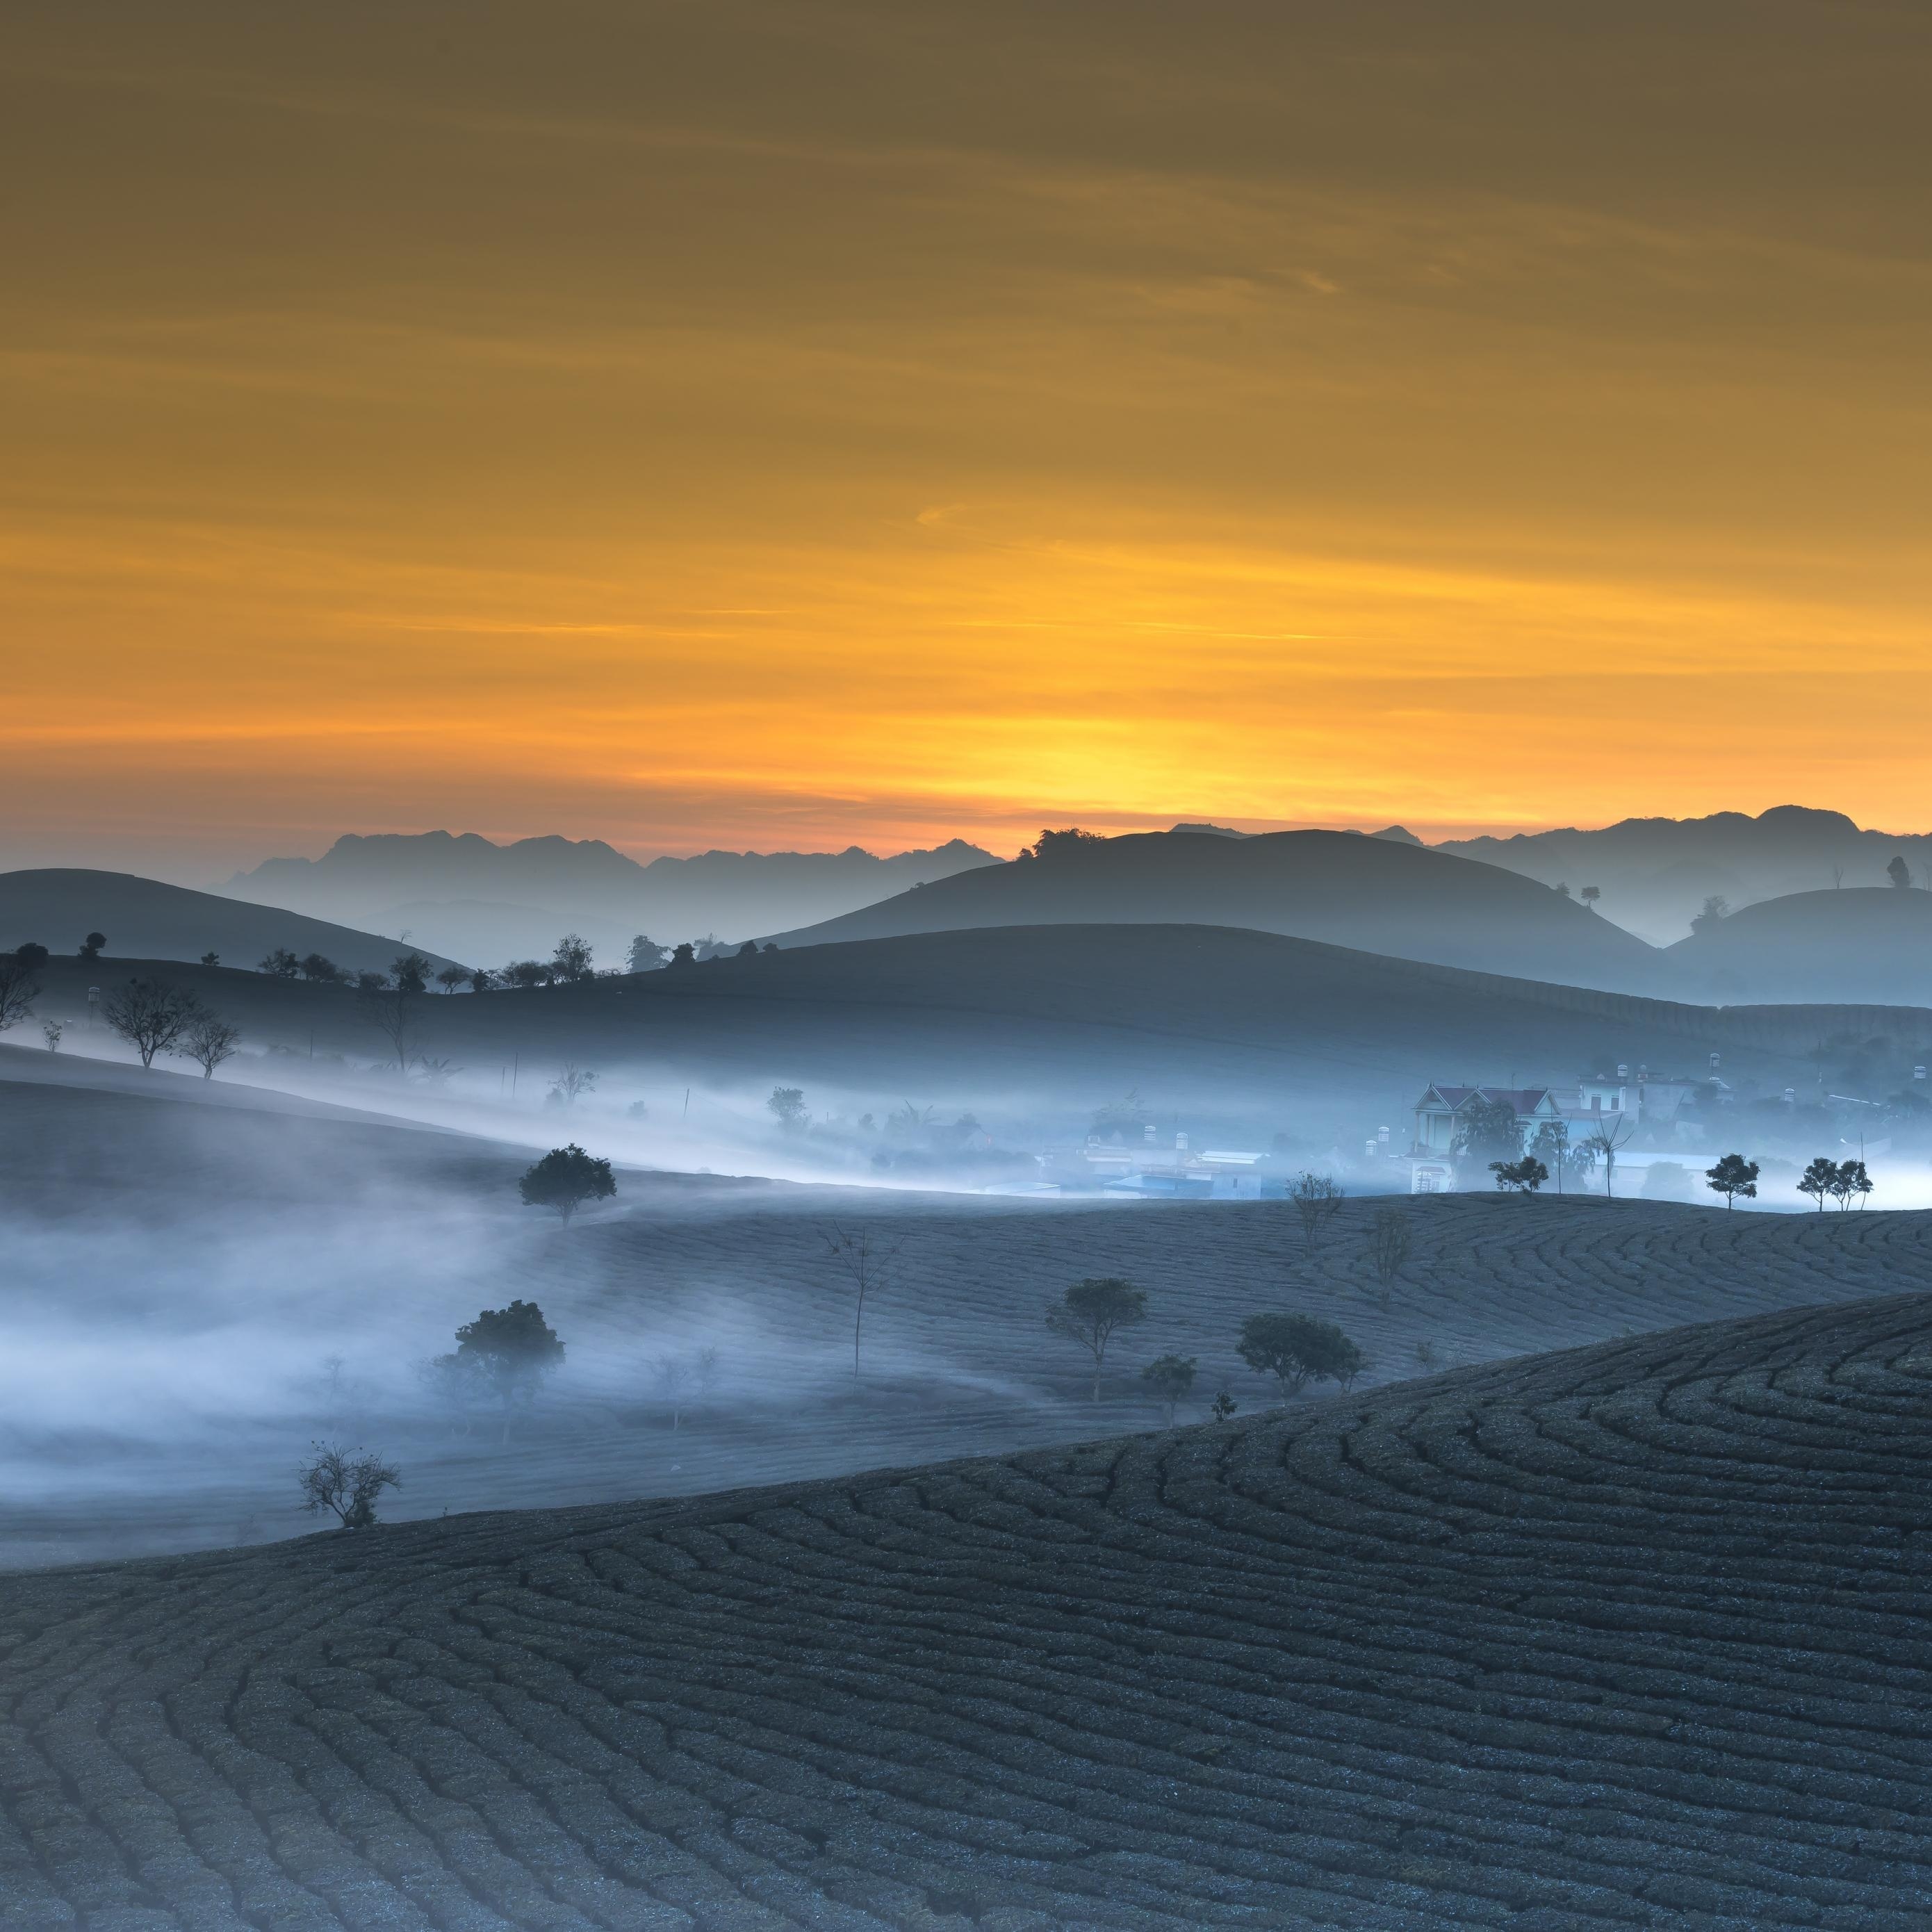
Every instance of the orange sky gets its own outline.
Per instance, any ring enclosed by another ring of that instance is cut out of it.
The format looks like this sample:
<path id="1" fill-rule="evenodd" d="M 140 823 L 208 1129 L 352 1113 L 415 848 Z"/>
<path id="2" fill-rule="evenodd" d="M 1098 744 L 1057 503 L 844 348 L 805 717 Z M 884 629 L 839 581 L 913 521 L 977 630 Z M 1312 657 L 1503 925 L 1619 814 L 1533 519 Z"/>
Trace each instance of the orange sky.
<path id="1" fill-rule="evenodd" d="M 0 46 L 0 437 L 2 861 L 134 863 L 184 877 L 386 828 L 602 836 L 634 850 L 924 842 L 960 832 L 1006 851 L 1044 822 L 1408 824 L 1428 834 L 1808 802 L 1898 830 L 1924 827 L 1929 579 L 1932 19 L 1922 6 L 1164 4 L 346 5 L 184 4 L 28 8 Z"/>

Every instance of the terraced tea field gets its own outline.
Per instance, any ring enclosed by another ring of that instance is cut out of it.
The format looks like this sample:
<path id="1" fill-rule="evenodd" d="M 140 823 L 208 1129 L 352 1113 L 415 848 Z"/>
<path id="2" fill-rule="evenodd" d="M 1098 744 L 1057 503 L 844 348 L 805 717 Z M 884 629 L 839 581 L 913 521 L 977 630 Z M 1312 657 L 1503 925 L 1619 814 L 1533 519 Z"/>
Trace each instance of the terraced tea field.
<path id="1" fill-rule="evenodd" d="M 1914 1295 L 1676 1330 L 1164 1434 L 716 1497 L 406 1524 L 259 1550 L 14 1579 L 1 1600 L 0 1926 L 230 1932 L 260 1927 L 992 1932 L 1228 1928 L 1921 1928 L 1932 1918 L 1932 1306 Z"/>
<path id="2" fill-rule="evenodd" d="M 303 1532 L 290 1472 L 314 1437 L 367 1442 L 401 1463 L 406 1482 L 388 1512 L 399 1516 L 680 1494 L 1011 1450 L 1156 1426 L 1163 1416 L 1138 1382 L 1142 1364 L 1171 1350 L 1198 1359 L 1198 1381 L 1178 1419 L 1198 1420 L 1223 1386 L 1247 1410 L 1276 1398 L 1234 1352 L 1241 1321 L 1260 1309 L 1300 1308 L 1342 1324 L 1372 1358 L 1367 1384 L 1678 1324 L 1932 1286 L 1932 1214 L 1755 1215 L 1639 1203 L 1443 1196 L 1408 1203 L 1414 1246 L 1384 1306 L 1366 1258 L 1366 1228 L 1379 1202 L 1350 1202 L 1310 1255 L 1292 1211 L 1282 1204 L 1045 1204 L 638 1178 L 622 1211 L 559 1234 L 497 1208 L 439 1274 L 422 1262 L 417 1210 L 366 1211 L 323 1292 L 250 1278 L 264 1337 L 302 1324 L 300 1370 L 248 1413 L 116 1435 L 115 1414 L 47 1437 L 0 1420 L 9 1474 L 0 1506 L 0 1549 L 14 1566 L 264 1540 Z M 426 1407 L 412 1364 L 451 1344 L 457 1324 L 518 1294 L 538 1300 L 569 1351 L 565 1369 L 506 1442 L 490 1414 L 455 1420 Z M 1121 1274 L 1148 1291 L 1148 1320 L 1115 1339 L 1098 1408 L 1089 1399 L 1087 1358 L 1046 1330 L 1043 1310 L 1070 1282 L 1088 1274 Z M 130 1306 L 130 1292 L 163 1300 L 170 1324 L 232 1323 L 230 1290 L 196 1313 L 192 1271 L 164 1293 L 142 1274 L 88 1292 L 56 1273 L 42 1294 L 100 1330 L 133 1319 L 142 1346 L 160 1317 Z M 852 1378 L 853 1290 L 825 1251 L 824 1229 L 835 1224 L 901 1250 L 898 1268 L 867 1300 L 860 1382 Z M 324 1401 L 312 1369 L 338 1353 L 344 1396 Z M 331 1239 L 328 1226 L 284 1220 L 291 1251 Z M 675 1430 L 665 1365 L 682 1378 Z M 245 1374 L 265 1342 L 232 1348 Z"/>

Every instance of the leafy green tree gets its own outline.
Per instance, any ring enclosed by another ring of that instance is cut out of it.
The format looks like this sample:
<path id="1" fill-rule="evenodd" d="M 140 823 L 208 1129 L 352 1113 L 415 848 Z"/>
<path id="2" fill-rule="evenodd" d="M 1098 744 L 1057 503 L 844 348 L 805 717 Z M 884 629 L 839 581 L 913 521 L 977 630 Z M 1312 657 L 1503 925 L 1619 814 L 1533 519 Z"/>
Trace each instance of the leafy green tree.
<path id="1" fill-rule="evenodd" d="M 376 1524 L 376 1504 L 383 1490 L 402 1486 L 399 1471 L 366 1451 L 347 1452 L 336 1446 L 313 1443 L 314 1456 L 297 1471 L 304 1509 L 309 1511 L 329 1510 L 337 1516 L 340 1528 L 362 1529 Z"/>
<path id="2" fill-rule="evenodd" d="M 1822 1213 L 1826 1199 L 1832 1193 L 1838 1180 L 1838 1164 L 1826 1156 L 1813 1158 L 1797 1184 L 1798 1191 L 1814 1199 L 1820 1212 Z"/>
<path id="3" fill-rule="evenodd" d="M 572 932 L 564 935 L 556 945 L 550 963 L 555 979 L 566 983 L 577 983 L 595 978 L 592 947 L 580 935 Z"/>
<path id="4" fill-rule="evenodd" d="M 673 968 L 686 968 L 694 965 L 696 956 L 694 945 L 689 942 L 683 942 L 676 945 L 674 950 L 670 963 Z"/>
<path id="5" fill-rule="evenodd" d="M 565 1226 L 586 1202 L 614 1197 L 616 1190 L 608 1160 L 592 1156 L 574 1142 L 548 1153 L 526 1172 L 518 1183 L 524 1204 L 554 1210 Z"/>
<path id="6" fill-rule="evenodd" d="M 406 996 L 421 995 L 427 991 L 430 963 L 428 958 L 419 952 L 410 950 L 397 956 L 392 962 L 391 976 L 394 992 Z"/>
<path id="7" fill-rule="evenodd" d="M 453 964 L 440 970 L 435 976 L 436 983 L 442 988 L 446 994 L 453 994 L 458 988 L 468 984 L 472 976 L 470 970 Z"/>
<path id="8" fill-rule="evenodd" d="M 1225 1423 L 1238 1412 L 1238 1405 L 1229 1390 L 1224 1388 L 1217 1393 L 1210 1406 L 1210 1412 L 1214 1420 L 1218 1423 Z"/>
<path id="9" fill-rule="evenodd" d="M 495 982 L 495 976 L 486 968 L 478 968 L 469 976 L 467 983 L 472 993 L 482 993 L 490 990 Z"/>
<path id="10" fill-rule="evenodd" d="M 1250 1317 L 1243 1324 L 1237 1351 L 1252 1370 L 1275 1376 L 1285 1400 L 1298 1394 L 1312 1380 L 1335 1380 L 1346 1388 L 1367 1366 L 1366 1356 L 1338 1325 L 1301 1312 L 1266 1312 Z"/>
<path id="11" fill-rule="evenodd" d="M 1060 1304 L 1048 1308 L 1045 1319 L 1051 1332 L 1081 1346 L 1093 1357 L 1092 1400 L 1099 1402 L 1105 1355 L 1109 1340 L 1120 1329 L 1137 1324 L 1146 1318 L 1146 1293 L 1126 1280 L 1113 1277 L 1088 1278 L 1076 1282 L 1066 1290 Z"/>
<path id="12" fill-rule="evenodd" d="M 1183 1358 L 1169 1352 L 1148 1364 L 1142 1370 L 1141 1379 L 1165 1408 L 1168 1426 L 1174 1424 L 1178 1404 L 1190 1391 L 1196 1377 L 1197 1358 Z"/>
<path id="13" fill-rule="evenodd" d="M 144 1069 L 151 1069 L 156 1054 L 172 1051 L 202 1011 L 193 994 L 164 982 L 136 979 L 103 1002 L 103 1016 L 111 1030 L 135 1048 Z"/>
<path id="14" fill-rule="evenodd" d="M 1569 1142 L 1569 1123 L 1559 1119 L 1540 1122 L 1532 1138 L 1528 1150 L 1544 1162 L 1556 1179 L 1558 1193 L 1562 1194 L 1565 1169 L 1573 1161 Z"/>
<path id="15" fill-rule="evenodd" d="M 1514 1162 L 1492 1162 L 1489 1164 L 1498 1190 L 1525 1194 L 1534 1194 L 1550 1176 L 1544 1162 L 1532 1155 L 1526 1155 Z"/>
<path id="16" fill-rule="evenodd" d="M 1579 896 L 1586 907 L 1593 910 L 1601 895 L 1600 888 L 1594 885 L 1581 887 Z"/>
<path id="17" fill-rule="evenodd" d="M 1727 1210 L 1734 1207 L 1735 1198 L 1740 1196 L 1755 1198 L 1760 1166 L 1756 1162 L 1747 1161 L 1741 1154 L 1733 1153 L 1724 1155 L 1706 1173 L 1707 1186 L 1725 1196 Z"/>
<path id="18" fill-rule="evenodd" d="M 476 1364 L 502 1403 L 504 1417 L 503 1440 L 507 1443 L 511 1412 L 516 1402 L 531 1403 L 548 1374 L 565 1360 L 565 1346 L 545 1322 L 538 1304 L 517 1299 L 503 1310 L 482 1311 L 476 1319 L 456 1330 L 458 1358 Z"/>
<path id="19" fill-rule="evenodd" d="M 1720 895 L 1712 895 L 1705 898 L 1700 913 L 1692 918 L 1690 922 L 1690 930 L 1693 934 L 1700 934 L 1714 929 L 1729 916 L 1730 909 L 1726 898 Z"/>
<path id="20" fill-rule="evenodd" d="M 91 961 L 98 959 L 106 942 L 106 935 L 98 932 L 91 932 L 86 934 L 78 951 L 78 957 L 83 960 Z"/>
<path id="21" fill-rule="evenodd" d="M 205 968 L 218 968 L 221 962 L 218 952 L 211 950 L 200 956 L 199 963 Z"/>
<path id="22" fill-rule="evenodd" d="M 311 951 L 298 962 L 298 970 L 302 976 L 308 982 L 332 985 L 338 983 L 344 976 L 340 969 L 332 961 L 316 951 Z"/>
<path id="23" fill-rule="evenodd" d="M 1864 1198 L 1873 1191 L 1873 1184 L 1863 1160 L 1847 1160 L 1838 1164 L 1828 1192 L 1841 1212 L 1846 1211 L 1855 1198 L 1863 1206 Z"/>
<path id="24" fill-rule="evenodd" d="M 1512 1162 L 1521 1156 L 1522 1135 L 1514 1106 L 1508 1101 L 1480 1094 L 1466 1103 L 1456 1116 L 1450 1149 L 1457 1160 L 1475 1167 L 1498 1160 Z"/>
<path id="25" fill-rule="evenodd" d="M 1103 836 L 1074 826 L 1056 830 L 1043 830 L 1034 844 L 1024 851 L 1022 856 L 1040 860 L 1056 860 L 1082 857 L 1107 842 Z"/>
<path id="26" fill-rule="evenodd" d="M 282 979 L 295 979 L 300 969 L 300 962 L 291 950 L 284 947 L 273 950 L 259 962 L 258 969 L 263 974 Z"/>
<path id="27" fill-rule="evenodd" d="M 513 961 L 503 969 L 502 977 L 508 986 L 518 989 L 530 990 L 550 983 L 554 976 L 554 969 L 549 963 L 535 960 Z"/>
<path id="28" fill-rule="evenodd" d="M 627 970 L 634 974 L 658 970 L 664 966 L 669 957 L 668 949 L 653 942 L 647 936 L 640 934 L 634 938 L 630 944 L 627 956 Z"/>
<path id="29" fill-rule="evenodd" d="M 783 1131 L 790 1133 L 803 1132 L 808 1126 L 810 1117 L 806 1108 L 803 1090 L 796 1088 L 776 1087 L 764 1104 Z"/>
<path id="30" fill-rule="evenodd" d="M 1908 889 L 1911 883 L 1911 871 L 1909 863 L 1902 855 L 1894 855 L 1887 866 L 1887 874 L 1893 886 L 1901 890 Z"/>

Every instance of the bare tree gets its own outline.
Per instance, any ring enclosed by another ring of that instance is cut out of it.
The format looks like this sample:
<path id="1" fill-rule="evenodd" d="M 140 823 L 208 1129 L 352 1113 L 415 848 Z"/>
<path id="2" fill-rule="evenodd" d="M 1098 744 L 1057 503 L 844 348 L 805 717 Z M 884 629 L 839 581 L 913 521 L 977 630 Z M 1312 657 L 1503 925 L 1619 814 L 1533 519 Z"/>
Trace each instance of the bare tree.
<path id="1" fill-rule="evenodd" d="M 679 1429 L 684 1406 L 688 1400 L 692 1378 L 691 1365 L 680 1357 L 666 1357 L 653 1364 L 653 1377 L 658 1391 L 670 1408 L 674 1433 Z"/>
<path id="2" fill-rule="evenodd" d="M 1288 1190 L 1288 1196 L 1301 1222 L 1306 1250 L 1312 1255 L 1316 1250 L 1328 1222 L 1340 1210 L 1346 1191 L 1329 1175 L 1304 1172 Z"/>
<path id="3" fill-rule="evenodd" d="M 828 1256 L 853 1286 L 855 1294 L 853 1376 L 855 1384 L 859 1382 L 863 1312 L 868 1296 L 895 1285 L 899 1276 L 904 1238 L 886 1239 L 867 1227 L 854 1232 L 832 1223 L 820 1230 Z"/>
<path id="4" fill-rule="evenodd" d="M 64 1022 L 56 1020 L 44 1022 L 41 1029 L 47 1050 L 56 1054 L 58 1052 L 65 1029 Z"/>
<path id="5" fill-rule="evenodd" d="M 235 1055 L 242 1037 L 239 1030 L 209 1012 L 199 1012 L 190 1022 L 176 1052 L 202 1066 L 205 1078 L 212 1078 L 217 1067 Z"/>
<path id="6" fill-rule="evenodd" d="M 34 1002 L 42 989 L 31 964 L 16 954 L 0 954 L 0 1033 L 31 1017 Z"/>
<path id="7" fill-rule="evenodd" d="M 1614 1172 L 1618 1150 L 1628 1140 L 1634 1129 L 1627 1118 L 1620 1117 L 1614 1120 L 1607 1120 L 1580 1143 L 1580 1149 L 1594 1158 L 1600 1157 L 1604 1165 L 1606 1198 L 1612 1196 Z"/>
<path id="8" fill-rule="evenodd" d="M 163 982 L 135 980 L 104 1001 L 102 1012 L 110 1029 L 136 1049 L 143 1067 L 151 1069 L 156 1054 L 172 1051 L 202 1011 L 192 994 Z"/>
<path id="9" fill-rule="evenodd" d="M 358 1009 L 364 1019 L 386 1038 L 400 1070 L 406 1073 L 410 1058 L 410 1041 L 413 1031 L 420 990 L 412 992 L 404 986 L 383 985 L 379 979 L 376 984 L 360 987 L 357 996 Z"/>
<path id="10" fill-rule="evenodd" d="M 568 1063 L 557 1072 L 550 1090 L 550 1097 L 565 1108 L 573 1108 L 580 1096 L 595 1090 L 598 1077 L 596 1072 L 578 1067 L 574 1063 Z"/>
<path id="11" fill-rule="evenodd" d="M 384 1489 L 401 1487 L 400 1472 L 373 1454 L 360 1450 L 352 1452 L 320 1442 L 311 1444 L 315 1455 L 296 1472 L 304 1510 L 332 1510 L 343 1528 L 358 1529 L 376 1523 L 375 1504 Z"/>
<path id="12" fill-rule="evenodd" d="M 1408 1215 L 1398 1208 L 1386 1208 L 1378 1210 L 1371 1220 L 1366 1250 L 1380 1286 L 1380 1306 L 1385 1310 L 1389 1307 L 1394 1282 L 1412 1249 L 1412 1227 Z"/>

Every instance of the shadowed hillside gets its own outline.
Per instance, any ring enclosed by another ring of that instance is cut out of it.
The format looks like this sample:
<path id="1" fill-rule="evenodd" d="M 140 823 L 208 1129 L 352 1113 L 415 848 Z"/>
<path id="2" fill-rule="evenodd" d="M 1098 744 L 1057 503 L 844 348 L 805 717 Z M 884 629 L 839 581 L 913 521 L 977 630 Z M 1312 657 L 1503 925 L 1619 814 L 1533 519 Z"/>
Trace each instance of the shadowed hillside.
<path id="1" fill-rule="evenodd" d="M 104 934 L 109 955 L 121 958 L 194 962 L 212 950 L 231 967 L 254 967 L 260 958 L 279 947 L 301 956 L 318 952 L 346 970 L 386 971 L 404 946 L 397 940 L 286 911 L 124 874 L 76 868 L 49 868 L 0 874 L 0 950 L 30 941 L 46 946 L 56 956 L 74 953 L 90 931 Z M 441 956 L 428 955 L 436 967 L 453 963 Z"/>
<path id="2" fill-rule="evenodd" d="M 1081 1109 L 1136 1084 L 1190 1104 L 1316 1111 L 1322 1124 L 1399 1114 L 1430 1078 L 1572 1081 L 1594 1064 L 1700 1070 L 1718 1052 L 1729 1073 L 1777 1089 L 1816 1072 L 1806 1056 L 1828 1033 L 1932 1029 L 1925 1013 L 1896 1015 L 1881 1029 L 1869 1009 L 1715 1010 L 1430 966 L 1265 934 L 1197 927 L 1056 926 L 936 934 L 788 950 L 580 985 L 423 998 L 412 1022 L 412 1050 L 448 1059 L 494 1089 L 517 1054 L 542 1070 L 572 1058 L 604 1070 L 648 1066 L 702 1086 L 794 1080 L 901 1097 L 909 1088 L 964 1099 L 1054 1091 L 1074 1095 Z M 388 1050 L 352 993 L 344 988 L 182 967 L 170 974 L 242 1027 L 250 1046 L 376 1059 Z M 142 970 L 136 962 L 53 961 L 44 972 L 49 1012 L 83 1015 L 86 987 Z"/>
<path id="3" fill-rule="evenodd" d="M 1680 967 L 1687 989 L 1726 1002 L 1841 1000 L 1904 1005 L 1932 1000 L 1932 892 L 1864 886 L 1799 893 L 1744 907 L 1671 946 L 1667 956 Z"/>
<path id="4" fill-rule="evenodd" d="M 1112 838 L 962 874 L 812 928 L 778 935 L 781 946 L 980 927 L 1054 923 L 1193 923 L 1288 934 L 1392 956 L 1572 985 L 1642 992 L 1667 991 L 1670 974 L 1651 948 L 1608 921 L 1511 872 L 1389 840 L 1328 832 L 1291 832 L 1238 839 L 1208 834 L 1166 832 Z"/>
<path id="5" fill-rule="evenodd" d="M 1562 828 L 1544 832 L 1448 841 L 1436 848 L 1511 869 L 1552 886 L 1564 881 L 1574 890 L 1593 884 L 1603 892 L 1602 908 L 1607 915 L 1654 944 L 1667 946 L 1684 935 L 1707 897 L 1721 895 L 1736 906 L 1842 885 L 1866 888 L 1884 884 L 1889 862 L 1903 856 L 1922 884 L 1932 843 L 1924 833 L 1899 835 L 1862 828 L 1842 813 L 1786 805 L 1757 815 L 1724 812 L 1699 819 L 1634 818 L 1595 829 Z M 1849 990 L 1834 997 L 1862 997 Z"/>
<path id="6" fill-rule="evenodd" d="M 182 1928 L 492 1924 L 962 1932 L 1226 1927 L 1900 1927 L 1923 1923 L 1932 1870 L 1924 1831 L 1932 1651 L 1922 1612 L 1932 1546 L 1932 1318 L 1918 1297 L 1691 1329 L 1472 1371 L 1208 1429 L 687 1502 L 481 1516 L 319 1537 L 278 1549 L 15 1580 L 0 1610 L 10 1733 L 2 1858 L 12 1923 Z"/>

